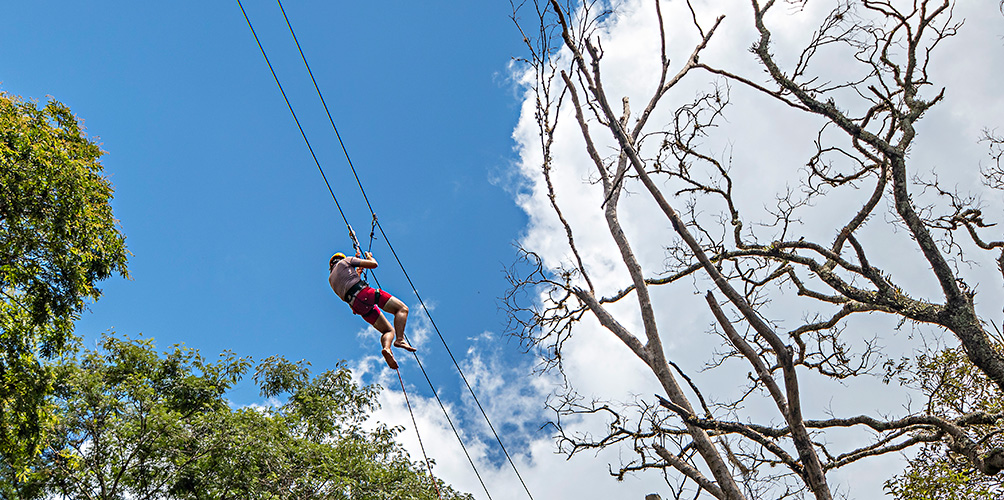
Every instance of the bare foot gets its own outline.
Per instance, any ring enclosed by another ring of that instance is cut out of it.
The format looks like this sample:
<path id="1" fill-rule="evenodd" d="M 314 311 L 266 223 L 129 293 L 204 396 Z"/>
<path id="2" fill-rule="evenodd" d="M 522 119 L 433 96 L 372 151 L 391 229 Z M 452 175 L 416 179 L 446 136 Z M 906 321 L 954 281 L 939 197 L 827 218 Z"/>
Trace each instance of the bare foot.
<path id="1" fill-rule="evenodd" d="M 392 353 L 389 349 L 383 349 L 382 354 L 388 366 L 392 369 L 397 370 L 399 366 L 394 357 Z"/>
<path id="2" fill-rule="evenodd" d="M 396 340 L 393 344 L 393 346 L 403 349 L 410 352 L 416 352 L 417 349 L 408 344 L 406 340 Z"/>

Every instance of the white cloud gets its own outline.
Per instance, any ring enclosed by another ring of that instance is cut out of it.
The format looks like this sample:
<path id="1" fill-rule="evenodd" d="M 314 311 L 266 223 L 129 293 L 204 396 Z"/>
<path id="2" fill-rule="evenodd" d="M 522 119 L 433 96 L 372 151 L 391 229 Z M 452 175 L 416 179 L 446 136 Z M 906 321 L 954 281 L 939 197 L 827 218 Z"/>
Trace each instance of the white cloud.
<path id="1" fill-rule="evenodd" d="M 554 374 L 534 375 L 532 358 L 520 366 L 505 366 L 493 348 L 494 335 L 477 336 L 461 362 L 485 409 L 502 435 L 535 498 L 643 498 L 646 493 L 666 491 L 658 473 L 641 474 L 620 484 L 608 476 L 608 468 L 631 458 L 631 449 L 614 449 L 567 458 L 557 453 L 551 436 L 534 428 L 550 418 L 541 405 L 560 385 Z M 945 102 L 930 112 L 920 129 L 924 140 L 911 152 L 915 167 L 923 172 L 939 166 L 943 180 L 963 191 L 978 189 L 978 178 L 973 174 L 986 152 L 974 144 L 982 127 L 999 125 L 1004 109 L 998 87 L 1004 62 L 1000 39 L 1004 26 L 996 10 L 971 2 L 956 6 L 955 18 L 967 20 L 959 36 L 944 42 L 931 69 L 933 82 L 950 87 Z M 810 155 L 821 120 L 775 106 L 769 99 L 733 85 L 732 104 L 717 136 L 707 138 L 705 146 L 725 158 L 734 154 L 731 165 L 737 185 L 747 188 L 736 198 L 748 219 L 763 217 L 774 201 L 770 194 L 797 187 L 800 169 Z M 609 294 L 627 285 L 622 263 L 603 222 L 601 189 L 590 182 L 592 169 L 573 118 L 566 110 L 555 140 L 553 179 L 559 205 L 577 234 L 577 244 L 600 294 Z M 741 365 L 701 372 L 719 340 L 706 334 L 711 319 L 700 293 L 710 286 L 699 280 L 653 292 L 667 354 L 712 394 L 735 396 L 744 386 L 748 369 Z M 654 378 L 626 347 L 588 318 L 577 329 L 563 352 L 565 375 L 583 396 L 623 401 L 661 391 Z M 650 1 L 624 0 L 603 35 L 604 83 L 610 96 L 630 96 L 636 114 L 654 87 L 659 37 Z M 513 134 L 519 156 L 516 167 L 524 182 L 516 201 L 530 219 L 521 245 L 540 254 L 550 269 L 569 264 L 572 258 L 559 221 L 551 208 L 539 167 L 541 161 L 532 94 L 526 93 L 521 118 Z M 808 418 L 823 418 L 828 411 L 844 414 L 883 411 L 902 414 L 910 396 L 872 379 L 847 381 L 844 385 L 829 384 L 806 375 L 805 403 Z M 471 400 L 462 397 L 461 403 L 447 405 L 495 499 L 527 498 Z M 437 460 L 436 473 L 460 489 L 485 497 L 436 400 L 412 395 L 412 404 L 428 453 Z M 763 78 L 747 48 L 754 40 L 748 3 L 698 2 L 698 14 L 705 26 L 721 10 L 728 15 L 701 61 Z M 664 218 L 651 216 L 655 204 L 646 197 L 627 194 L 621 205 L 621 220 L 645 268 L 661 269 L 665 247 L 676 238 Z M 903 277 L 917 297 L 937 292 L 916 253 L 902 251 L 909 238 L 902 232 L 890 235 L 879 212 L 869 248 L 876 264 Z M 901 465 L 899 456 L 887 456 L 831 473 L 830 484 L 857 499 L 878 496 L 883 481 Z M 774 26 L 776 54 L 805 42 L 829 2 L 809 2 L 805 12 L 779 9 L 768 21 Z M 414 457 L 419 457 L 416 439 L 394 374 L 385 369 L 374 376 L 386 387 L 375 419 L 408 425 L 401 438 Z M 695 42 L 689 14 L 681 1 L 662 2 L 672 60 L 683 61 Z M 876 316 L 854 324 L 847 334 L 859 341 L 877 334 L 882 344 L 908 353 L 912 347 L 904 332 L 895 333 L 891 319 Z M 811 237 L 831 238 L 832 233 L 811 234 L 818 223 L 848 220 L 853 203 L 843 198 L 822 200 L 795 230 Z M 688 101 L 714 80 L 706 75 L 695 75 L 686 85 L 674 91 L 650 122 L 654 125 L 669 123 L 671 110 Z M 803 302 L 780 299 L 767 310 L 785 326 L 801 320 Z M 986 280 L 978 301 L 996 309 L 1002 301 L 998 278 Z M 823 54 L 826 75 L 842 78 L 850 66 Z M 611 308 L 635 332 L 640 321 L 628 305 Z M 867 437 L 857 432 L 840 434 L 834 449 L 843 449 Z M 748 406 L 753 416 L 776 415 L 767 402 L 753 400 Z M 570 421 L 569 429 L 587 430 L 600 425 L 596 420 Z M 1004 205 L 999 195 L 985 201 L 998 216 Z M 994 269 L 986 265 L 963 270 L 975 278 Z M 599 147 L 602 154 L 612 154 L 614 142 L 608 137 Z M 373 373 L 366 359 L 360 373 Z M 865 189 L 850 197 L 868 196 Z M 791 63 L 798 54 L 781 58 Z"/>
<path id="2" fill-rule="evenodd" d="M 616 450 L 610 450 L 594 455 L 588 454 L 568 460 L 555 452 L 553 441 L 547 434 L 535 431 L 546 417 L 541 408 L 543 398 L 552 391 L 556 383 L 553 377 L 532 375 L 529 362 L 521 366 L 501 366 L 498 357 L 491 354 L 493 338 L 477 342 L 464 359 L 463 368 L 528 489 L 535 498 L 562 498 L 586 495 L 590 497 L 619 497 L 625 485 L 651 493 L 659 490 L 659 480 L 654 478 L 630 478 L 623 483 L 614 482 L 607 474 L 607 462 L 618 462 Z M 462 491 L 470 492 L 480 499 L 488 498 L 436 399 L 419 396 L 425 391 L 406 381 L 410 401 L 426 452 L 435 462 L 434 473 Z M 529 498 L 512 467 L 499 450 L 498 445 L 474 403 L 466 397 L 461 405 L 444 403 L 493 499 L 501 500 Z M 381 408 L 373 414 L 373 420 L 405 426 L 398 439 L 410 452 L 413 459 L 420 460 L 422 455 L 400 385 L 392 371 L 384 370 L 377 381 L 387 389 L 380 394 Z"/>
<path id="3" fill-rule="evenodd" d="M 282 401 L 275 397 L 269 397 L 261 403 L 254 403 L 247 405 L 241 406 L 241 408 L 249 408 L 263 414 L 266 414 L 273 410 L 280 408 L 282 405 Z M 227 401 L 228 406 L 232 409 L 239 408 L 230 401 Z"/>

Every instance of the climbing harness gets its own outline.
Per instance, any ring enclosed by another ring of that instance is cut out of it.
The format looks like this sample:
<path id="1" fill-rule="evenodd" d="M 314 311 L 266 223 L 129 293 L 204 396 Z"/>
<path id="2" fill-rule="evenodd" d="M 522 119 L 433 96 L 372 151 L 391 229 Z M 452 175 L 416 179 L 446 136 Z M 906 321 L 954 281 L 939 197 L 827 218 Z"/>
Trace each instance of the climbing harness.
<path id="1" fill-rule="evenodd" d="M 533 497 L 493 425 L 442 334 L 386 234 L 376 215 L 340 135 L 280 0 L 277 0 L 279 7 L 325 111 L 372 218 L 369 245 L 371 249 L 378 230 L 383 239 L 416 296 L 431 325 L 436 332 L 467 388 L 520 482 L 531 500 Z M 362 253 L 357 237 L 340 205 L 300 123 L 255 31 L 240 0 L 237 0 L 239 6 L 262 54 L 308 149 L 348 230 L 349 236 L 357 253 Z M 490 500 L 491 496 L 460 435 L 429 377 L 417 353 L 413 352 L 416 361 L 457 438 L 481 485 Z M 397 370 L 400 382 L 429 472 L 430 478 L 437 492 L 441 496 L 436 480 L 431 471 L 431 464 L 426 454 L 405 387 L 401 373 Z M 350 298 L 355 292 L 351 291 L 345 295 Z M 379 288 L 379 283 L 374 274 L 373 278 Z"/>
<path id="2" fill-rule="evenodd" d="M 357 293 L 365 288 L 369 286 L 365 281 L 361 280 L 355 284 L 350 287 L 346 292 L 344 297 L 342 297 L 345 302 L 351 305 Z"/>

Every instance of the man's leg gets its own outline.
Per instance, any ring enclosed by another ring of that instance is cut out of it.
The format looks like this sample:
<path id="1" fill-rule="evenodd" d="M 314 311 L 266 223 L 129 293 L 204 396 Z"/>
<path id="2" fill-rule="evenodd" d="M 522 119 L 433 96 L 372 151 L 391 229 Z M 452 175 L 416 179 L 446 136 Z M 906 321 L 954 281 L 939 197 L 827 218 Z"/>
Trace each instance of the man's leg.
<path id="1" fill-rule="evenodd" d="M 370 324 L 381 333 L 381 338 L 382 354 L 389 367 L 396 370 L 398 365 L 392 353 L 392 345 L 395 337 L 393 328 L 390 323 L 384 315 L 377 312 L 378 317 Z"/>
<path id="2" fill-rule="evenodd" d="M 385 304 L 381 305 L 381 309 L 394 315 L 394 325 L 393 329 L 395 334 L 393 345 L 397 347 L 402 348 L 414 353 L 416 349 L 409 344 L 404 336 L 404 332 L 409 312 L 408 307 L 400 300 L 395 297 L 391 296 Z"/>

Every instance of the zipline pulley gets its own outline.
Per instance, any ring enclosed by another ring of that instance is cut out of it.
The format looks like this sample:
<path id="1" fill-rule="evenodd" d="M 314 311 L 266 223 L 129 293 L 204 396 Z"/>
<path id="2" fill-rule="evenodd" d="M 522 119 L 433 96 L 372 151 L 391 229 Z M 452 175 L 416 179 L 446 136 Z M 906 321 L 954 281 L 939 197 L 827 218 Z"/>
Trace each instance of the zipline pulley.
<path id="1" fill-rule="evenodd" d="M 361 247 L 352 226 L 347 224 L 347 227 L 351 241 L 352 241 L 353 247 L 357 255 L 363 255 Z"/>

